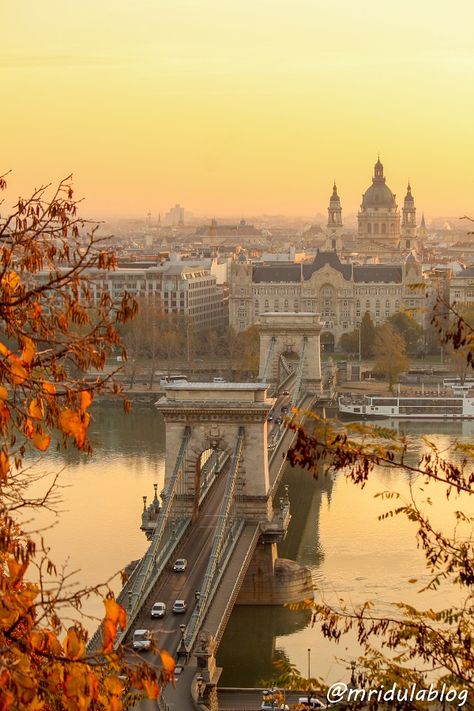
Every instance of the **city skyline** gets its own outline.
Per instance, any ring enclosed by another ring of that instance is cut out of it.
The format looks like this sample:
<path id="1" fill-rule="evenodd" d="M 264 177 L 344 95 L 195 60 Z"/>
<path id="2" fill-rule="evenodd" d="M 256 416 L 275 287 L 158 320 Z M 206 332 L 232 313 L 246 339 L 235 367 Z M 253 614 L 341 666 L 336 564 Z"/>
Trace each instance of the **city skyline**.
<path id="1" fill-rule="evenodd" d="M 371 0 L 356 4 L 343 0 L 335 6 L 303 0 L 293 3 L 246 0 L 216 4 L 210 0 L 165 0 L 158 5 L 145 0 L 130 5 L 124 0 L 71 3 L 66 14 L 58 0 L 38 4 L 28 0 L 20 5 L 3 8 L 5 35 L 0 58 L 4 94 L 2 172 L 13 169 L 8 181 L 13 195 L 29 193 L 36 186 L 74 172 L 77 194 L 85 198 L 84 211 L 89 217 L 138 216 L 179 203 L 195 214 L 243 215 L 260 214 L 310 215 L 326 210 L 333 179 L 337 182 L 344 214 L 357 213 L 362 193 L 370 184 L 373 165 L 380 153 L 388 181 L 400 205 L 409 179 L 420 215 L 471 215 L 474 155 L 470 126 L 474 101 L 469 90 L 474 67 L 471 31 L 474 8 L 467 0 L 456 2 L 456 8 L 437 2 L 427 9 L 402 0 L 394 7 Z"/>

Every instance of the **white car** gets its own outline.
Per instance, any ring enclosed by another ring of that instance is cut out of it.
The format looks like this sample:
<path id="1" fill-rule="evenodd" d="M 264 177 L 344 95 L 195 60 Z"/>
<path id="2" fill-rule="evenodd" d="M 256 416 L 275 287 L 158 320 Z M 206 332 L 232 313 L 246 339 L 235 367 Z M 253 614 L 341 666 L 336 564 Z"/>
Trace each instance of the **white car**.
<path id="1" fill-rule="evenodd" d="M 187 603 L 183 600 L 175 600 L 172 610 L 174 614 L 181 614 L 186 612 L 187 608 Z"/>
<path id="2" fill-rule="evenodd" d="M 152 632 L 148 629 L 139 629 L 134 631 L 132 644 L 134 651 L 143 651 L 151 649 L 152 639 Z"/>
<path id="3" fill-rule="evenodd" d="M 153 606 L 151 610 L 151 617 L 154 618 L 162 618 L 165 616 L 166 610 L 166 606 L 164 602 L 156 602 Z"/>
<path id="4" fill-rule="evenodd" d="M 176 572 L 185 572 L 185 571 L 187 567 L 187 560 L 184 558 L 180 558 L 175 561 L 173 568 L 173 571 Z"/>

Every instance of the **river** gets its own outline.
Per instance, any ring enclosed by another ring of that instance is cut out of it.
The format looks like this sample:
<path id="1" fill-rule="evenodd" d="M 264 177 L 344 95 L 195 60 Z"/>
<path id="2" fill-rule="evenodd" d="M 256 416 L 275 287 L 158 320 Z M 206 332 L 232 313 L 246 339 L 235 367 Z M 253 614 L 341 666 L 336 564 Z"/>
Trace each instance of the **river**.
<path id="1" fill-rule="evenodd" d="M 153 497 L 153 483 L 162 491 L 164 473 L 165 428 L 161 415 L 150 406 L 137 406 L 126 416 L 118 405 L 94 405 L 90 434 L 94 449 L 91 457 L 69 449 L 65 453 L 49 452 L 34 467 L 52 474 L 60 470 L 61 500 L 59 516 L 44 512 L 25 524 L 29 530 L 41 528 L 53 561 L 65 564 L 79 585 L 92 585 L 109 579 L 132 560 L 139 558 L 146 549 L 146 538 L 139 528 L 144 495 Z M 420 551 L 416 549 L 413 526 L 400 516 L 379 521 L 377 517 L 391 506 L 373 495 L 383 490 L 398 491 L 408 497 L 413 481 L 405 474 L 379 470 L 373 474 L 364 490 L 357 488 L 340 475 L 315 480 L 307 473 L 287 465 L 283 482 L 289 485 L 292 519 L 286 540 L 280 545 L 279 555 L 293 559 L 311 568 L 317 596 L 333 602 L 341 598 L 357 603 L 371 598 L 379 610 L 387 609 L 390 603 L 401 600 L 422 606 L 442 606 L 449 600 L 456 602 L 454 589 L 420 595 L 417 590 L 428 580 Z M 347 677 L 346 661 L 357 653 L 357 643 L 348 636 L 338 646 L 323 639 L 318 629 L 310 626 L 308 613 L 259 606 L 235 608 L 218 652 L 218 664 L 225 668 L 221 680 L 224 685 L 252 686 L 276 674 L 272 662 L 276 654 L 284 655 L 306 676 L 309 662 L 311 674 L 332 682 Z M 404 425 L 412 454 L 416 458 L 424 445 L 420 437 L 424 433 L 441 448 L 446 449 L 457 439 L 470 442 L 474 440 L 474 423 L 413 423 Z M 430 486 L 430 491 L 418 494 L 418 501 L 430 495 L 433 505 L 429 507 L 435 522 L 448 526 L 448 515 L 455 507 L 455 502 L 447 504 L 441 487 Z M 93 595 L 85 605 L 89 629 L 96 628 L 94 618 L 102 614 L 102 602 Z M 116 576 L 111 585 L 116 592 L 119 588 L 119 580 Z"/>

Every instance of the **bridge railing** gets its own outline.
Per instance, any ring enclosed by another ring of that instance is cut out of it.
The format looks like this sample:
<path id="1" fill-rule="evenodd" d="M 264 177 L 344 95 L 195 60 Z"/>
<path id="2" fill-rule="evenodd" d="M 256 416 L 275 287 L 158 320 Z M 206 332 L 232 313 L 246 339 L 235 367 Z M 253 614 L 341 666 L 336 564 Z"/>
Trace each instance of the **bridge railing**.
<path id="1" fill-rule="evenodd" d="M 300 392 L 305 362 L 305 356 L 306 348 L 308 340 L 306 336 L 303 339 L 303 345 L 297 370 L 296 374 L 296 378 L 291 402 L 291 407 L 295 407 L 300 397 Z"/>
<path id="2" fill-rule="evenodd" d="M 261 381 L 265 382 L 268 375 L 268 371 L 273 358 L 273 352 L 276 340 L 277 339 L 273 336 L 270 341 L 270 345 L 267 354 L 267 356 L 262 374 Z"/>
<path id="3" fill-rule="evenodd" d="M 222 504 L 213 545 L 200 593 L 200 597 L 192 615 L 185 634 L 186 647 L 190 649 L 194 643 L 202 620 L 206 612 L 215 581 L 219 573 L 219 566 L 225 567 L 224 560 L 228 558 L 229 550 L 234 544 L 244 524 L 243 521 L 232 520 L 231 512 L 235 504 L 235 496 L 240 462 L 244 438 L 244 427 L 240 427 L 229 470 Z"/>

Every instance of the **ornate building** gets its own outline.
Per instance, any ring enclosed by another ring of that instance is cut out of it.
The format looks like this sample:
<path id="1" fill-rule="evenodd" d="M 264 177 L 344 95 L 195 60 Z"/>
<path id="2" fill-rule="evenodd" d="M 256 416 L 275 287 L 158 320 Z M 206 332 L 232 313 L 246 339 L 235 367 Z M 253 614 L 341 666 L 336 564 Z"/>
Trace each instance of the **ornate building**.
<path id="1" fill-rule="evenodd" d="M 324 324 L 321 340 L 327 350 L 334 350 L 342 334 L 358 327 L 367 310 L 376 325 L 383 323 L 389 316 L 403 309 L 410 311 L 419 322 L 423 323 L 424 294 L 419 290 L 411 290 L 410 285 L 421 282 L 421 267 L 412 254 L 401 264 L 378 264 L 362 265 L 342 263 L 335 252 L 318 252 L 312 263 L 271 265 L 252 264 L 241 255 L 231 266 L 230 279 L 229 312 L 230 324 L 237 332 L 259 323 L 260 314 L 267 312 L 317 312 Z"/>
<path id="2" fill-rule="evenodd" d="M 348 234 L 344 232 L 341 203 L 335 182 L 329 204 L 324 251 L 318 252 L 312 263 L 251 264 L 243 255 L 231 264 L 230 275 L 229 316 L 231 325 L 239 332 L 259 322 L 260 314 L 267 312 L 317 312 L 325 326 L 321 338 L 328 351 L 336 347 L 342 334 L 358 327 L 364 314 L 368 311 L 376 325 L 383 323 L 390 315 L 402 310 L 409 310 L 421 325 L 424 317 L 424 293 L 409 286 L 422 281 L 421 266 L 411 252 L 417 247 L 416 210 L 409 183 L 400 216 L 395 194 L 387 186 L 381 161 L 377 159 L 372 183 L 363 195 L 358 217 L 358 230 L 356 239 L 351 242 Z M 353 263 L 341 261 L 339 254 L 352 256 Z M 365 264 L 360 262 L 380 260 L 386 262 Z"/>

